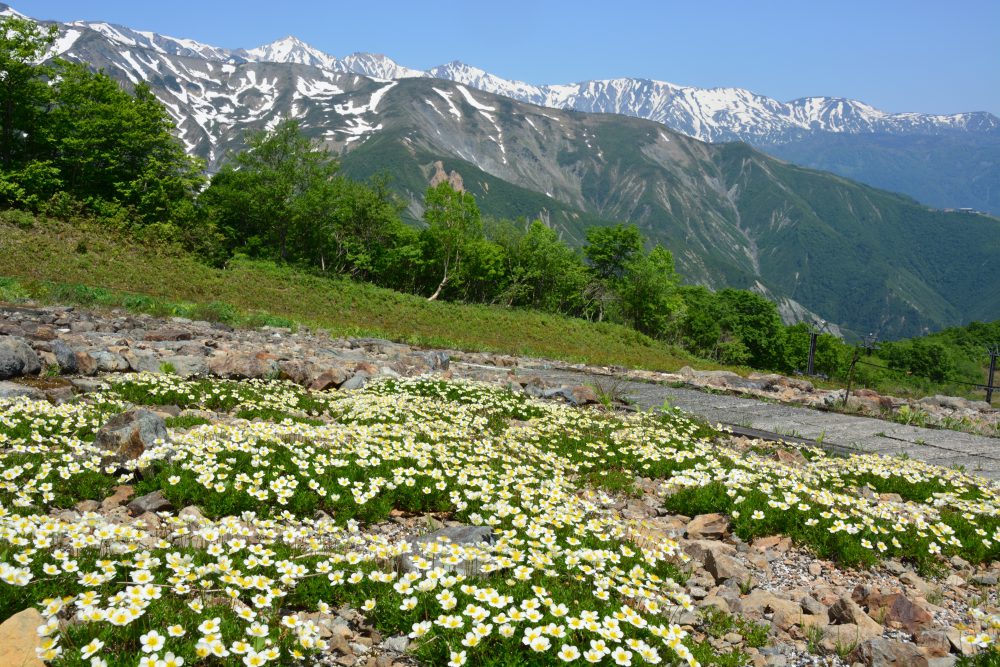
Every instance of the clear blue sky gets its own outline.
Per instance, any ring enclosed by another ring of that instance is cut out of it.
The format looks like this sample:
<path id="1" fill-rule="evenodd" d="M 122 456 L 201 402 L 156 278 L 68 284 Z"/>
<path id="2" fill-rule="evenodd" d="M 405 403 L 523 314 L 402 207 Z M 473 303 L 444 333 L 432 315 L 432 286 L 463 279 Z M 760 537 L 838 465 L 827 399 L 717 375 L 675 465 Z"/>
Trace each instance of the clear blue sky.
<path id="1" fill-rule="evenodd" d="M 1000 0 L 795 0 L 662 0 L 593 0 L 395 1 L 197 0 L 3 0 L 19 11 L 38 18 L 103 20 L 231 48 L 255 46 L 291 34 L 337 57 L 359 51 L 382 52 L 404 65 L 423 69 L 457 59 L 506 77 L 542 84 L 621 76 L 645 77 L 704 87 L 738 86 L 782 100 L 813 95 L 843 96 L 862 100 L 885 110 L 942 113 L 985 110 L 1000 115 Z"/>

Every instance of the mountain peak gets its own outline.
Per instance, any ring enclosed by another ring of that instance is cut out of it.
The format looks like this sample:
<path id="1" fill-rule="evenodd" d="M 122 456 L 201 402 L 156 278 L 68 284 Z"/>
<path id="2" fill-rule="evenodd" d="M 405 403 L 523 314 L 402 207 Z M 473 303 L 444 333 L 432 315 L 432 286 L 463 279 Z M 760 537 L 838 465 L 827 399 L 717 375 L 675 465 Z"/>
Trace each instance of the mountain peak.
<path id="1" fill-rule="evenodd" d="M 243 56 L 252 61 L 302 64 L 330 69 L 334 68 L 337 62 L 336 58 L 327 54 L 291 34 L 271 42 L 242 52 Z"/>

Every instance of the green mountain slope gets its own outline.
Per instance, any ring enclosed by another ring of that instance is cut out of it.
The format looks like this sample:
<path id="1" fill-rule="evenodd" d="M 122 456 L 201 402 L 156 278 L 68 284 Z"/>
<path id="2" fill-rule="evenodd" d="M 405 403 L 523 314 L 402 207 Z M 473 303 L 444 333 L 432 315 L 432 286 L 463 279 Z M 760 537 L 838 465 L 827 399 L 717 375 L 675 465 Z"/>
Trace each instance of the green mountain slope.
<path id="1" fill-rule="evenodd" d="M 907 194 L 931 206 L 950 208 L 967 207 L 1000 215 L 1000 137 L 984 133 L 971 135 L 952 133 L 937 135 L 859 135 L 822 133 L 787 143 L 761 146 L 767 153 L 797 164 L 828 171 L 892 191 Z"/>
<path id="2" fill-rule="evenodd" d="M 500 216 L 541 215 L 572 241 L 580 242 L 587 226 L 625 220 L 636 223 L 648 237 L 671 248 L 686 279 L 716 287 L 728 285 L 758 289 L 781 303 L 786 314 L 807 311 L 860 335 L 875 330 L 885 337 L 912 335 L 975 319 L 989 319 L 1000 304 L 1000 220 L 988 216 L 936 211 L 907 197 L 879 190 L 829 174 L 791 165 L 742 144 L 710 145 L 666 130 L 653 122 L 619 116 L 556 111 L 466 90 L 448 82 L 414 79 L 400 81 L 380 102 L 378 119 L 382 129 L 343 155 L 344 170 L 357 177 L 387 170 L 418 218 L 420 198 L 437 160 L 458 171 L 486 213 Z"/>

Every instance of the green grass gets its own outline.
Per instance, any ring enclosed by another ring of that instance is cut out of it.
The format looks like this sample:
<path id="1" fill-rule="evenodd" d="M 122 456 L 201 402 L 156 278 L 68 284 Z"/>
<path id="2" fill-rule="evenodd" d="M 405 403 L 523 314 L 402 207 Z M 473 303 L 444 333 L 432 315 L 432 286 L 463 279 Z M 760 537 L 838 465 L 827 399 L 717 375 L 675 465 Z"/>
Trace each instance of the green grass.
<path id="1" fill-rule="evenodd" d="M 693 362 L 691 355 L 622 326 L 591 322 L 528 310 L 428 301 L 424 298 L 336 278 L 323 277 L 272 263 L 233 259 L 222 269 L 209 267 L 186 255 L 147 247 L 104 230 L 40 219 L 30 229 L 3 225 L 3 264 L 0 268 L 0 300 L 35 299 L 46 302 L 121 308 L 163 316 L 181 316 L 248 326 L 301 324 L 330 331 L 333 335 L 382 337 L 417 345 L 544 357 L 603 365 L 609 364 L 670 371 Z M 87 253 L 76 252 L 81 241 L 87 246 Z"/>

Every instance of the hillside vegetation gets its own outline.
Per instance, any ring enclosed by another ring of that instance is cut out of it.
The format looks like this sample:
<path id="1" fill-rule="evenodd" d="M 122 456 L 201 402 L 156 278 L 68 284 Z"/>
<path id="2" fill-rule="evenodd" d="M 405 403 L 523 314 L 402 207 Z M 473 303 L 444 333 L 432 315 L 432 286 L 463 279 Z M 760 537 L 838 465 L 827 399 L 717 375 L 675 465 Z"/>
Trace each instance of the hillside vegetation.
<path id="1" fill-rule="evenodd" d="M 425 345 L 501 352 L 600 364 L 618 364 L 655 369 L 673 369 L 691 361 L 691 356 L 621 325 L 596 323 L 528 310 L 440 302 L 348 280 L 321 276 L 264 261 L 232 260 L 223 268 L 211 268 L 187 253 L 154 248 L 119 235 L 82 226 L 44 220 L 27 229 L 0 224 L 0 252 L 4 259 L 0 275 L 9 278 L 0 294 L 4 300 L 28 297 L 147 310 L 159 314 L 187 315 L 199 319 L 223 319 L 285 326 L 295 323 L 328 329 L 335 335 L 373 335 Z"/>

